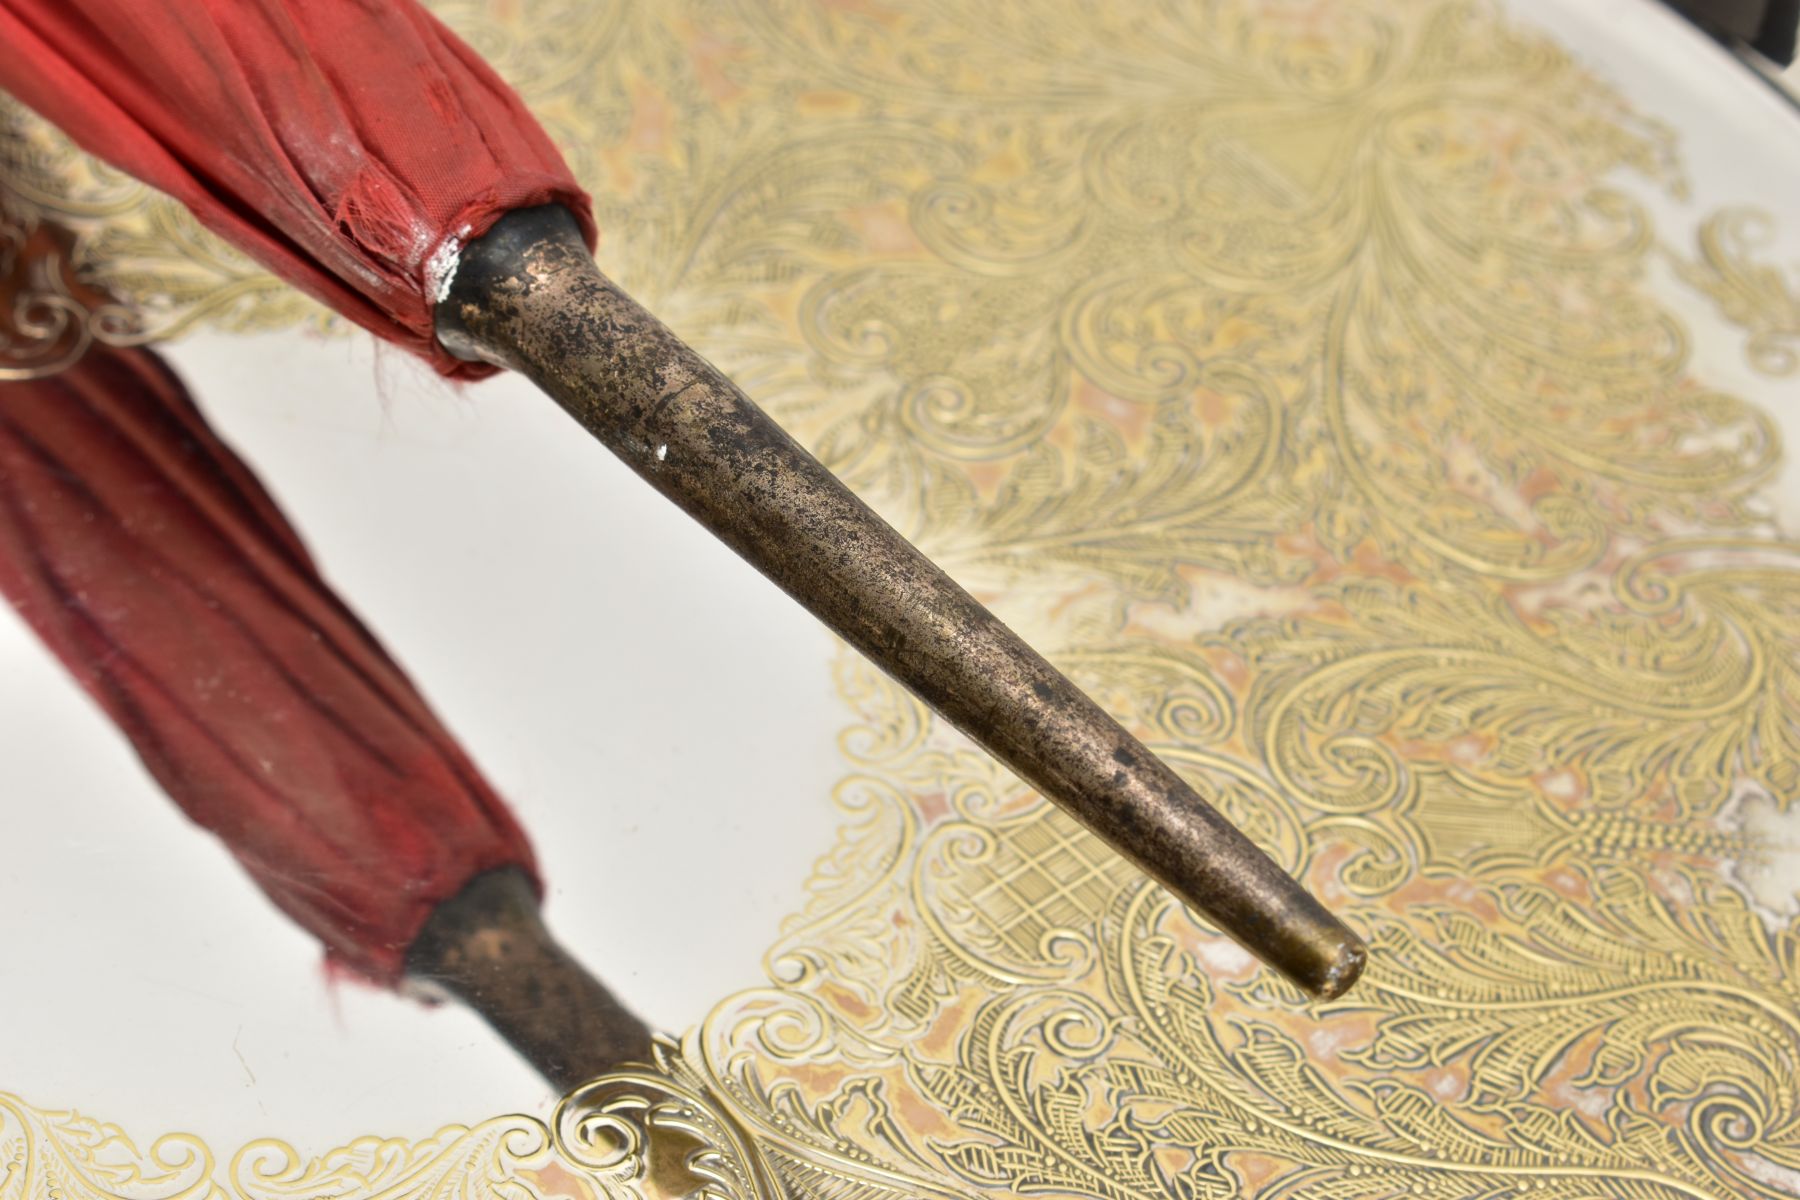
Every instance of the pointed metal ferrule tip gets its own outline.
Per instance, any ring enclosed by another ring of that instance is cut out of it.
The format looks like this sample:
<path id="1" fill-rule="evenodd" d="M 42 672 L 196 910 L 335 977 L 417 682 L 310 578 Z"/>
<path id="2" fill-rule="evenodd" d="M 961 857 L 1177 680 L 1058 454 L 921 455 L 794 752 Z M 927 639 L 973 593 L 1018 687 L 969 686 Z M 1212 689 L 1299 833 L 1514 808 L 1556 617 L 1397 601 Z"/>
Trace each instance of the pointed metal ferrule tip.
<path id="1" fill-rule="evenodd" d="M 1315 997 L 1338 997 L 1356 980 L 1367 954 L 1362 942 L 1159 759 L 862 502 L 723 375 L 598 272 L 570 213 L 548 206 L 511 213 L 464 250 L 436 311 L 438 338 L 458 356 L 500 364 L 528 376 L 615 454 L 861 652 L 1116 850 L 1253 953 Z"/>

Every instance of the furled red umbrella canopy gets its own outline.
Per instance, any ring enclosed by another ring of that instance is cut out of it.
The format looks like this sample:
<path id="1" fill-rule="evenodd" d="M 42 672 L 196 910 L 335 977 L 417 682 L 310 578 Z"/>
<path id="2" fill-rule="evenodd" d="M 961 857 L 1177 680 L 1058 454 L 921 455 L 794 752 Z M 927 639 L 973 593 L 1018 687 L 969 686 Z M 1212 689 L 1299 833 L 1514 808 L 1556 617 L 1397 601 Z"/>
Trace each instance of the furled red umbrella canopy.
<path id="1" fill-rule="evenodd" d="M 133 0 L 0 0 L 0 86 L 61 128 L 87 151 L 172 195 L 208 226 L 293 284 L 363 326 L 426 357 L 448 376 L 477 377 L 494 369 L 452 358 L 433 337 L 432 304 L 459 247 L 511 209 L 555 202 L 574 211 L 592 245 L 591 205 L 558 152 L 515 94 L 471 49 L 411 0 L 186 0 L 177 6 Z"/>
<path id="2" fill-rule="evenodd" d="M 61 358 L 0 364 L 0 590 L 130 741 L 153 777 L 195 822 L 215 833 L 275 904 L 323 942 L 333 960 L 378 983 L 415 979 L 466 1001 L 552 1082 L 564 1088 L 648 1052 L 650 1031 L 556 943 L 537 916 L 541 892 L 531 848 L 508 809 L 396 664 L 324 582 L 297 535 L 255 477 L 213 431 L 172 371 L 152 351 L 101 346 L 45 376 Z M 44 225 L 3 256 L 12 272 L 0 280 L 0 313 L 18 310 L 47 268 L 68 279 L 65 233 Z M 73 298 L 89 306 L 105 301 L 75 281 Z"/>
<path id="3" fill-rule="evenodd" d="M 192 820 L 218 834 L 271 900 L 322 941 L 335 960 L 381 983 L 399 980 L 408 949 L 435 908 L 483 873 L 510 866 L 535 875 L 534 855 L 511 814 L 399 668 L 323 581 L 297 536 L 252 474 L 210 429 L 174 374 L 148 350 L 95 347 L 77 365 L 48 378 L 0 384 L 0 590 L 131 741 L 151 773 Z"/>
<path id="4" fill-rule="evenodd" d="M 0 79 L 92 150 L 167 190 L 283 274 L 380 333 L 431 357 L 446 374 L 471 374 L 433 341 L 433 326 L 464 358 L 505 363 L 533 379 L 633 469 L 933 707 L 1203 913 L 1315 995 L 1341 995 L 1362 970 L 1364 945 L 1185 781 L 875 513 L 723 375 L 597 271 L 589 207 L 514 96 L 429 16 L 404 0 L 203 0 L 142 6 L 142 0 L 0 0 L 0 33 L 13 49 Z"/>

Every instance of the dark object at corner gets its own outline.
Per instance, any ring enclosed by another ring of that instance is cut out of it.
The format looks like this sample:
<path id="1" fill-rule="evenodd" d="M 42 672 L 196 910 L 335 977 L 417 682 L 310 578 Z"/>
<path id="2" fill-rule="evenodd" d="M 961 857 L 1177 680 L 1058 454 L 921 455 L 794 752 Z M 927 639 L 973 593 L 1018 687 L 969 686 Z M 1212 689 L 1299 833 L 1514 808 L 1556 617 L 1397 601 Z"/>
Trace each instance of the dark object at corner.
<path id="1" fill-rule="evenodd" d="M 1795 54 L 1797 32 L 1800 28 L 1800 0 L 1667 0 L 1670 6 L 1722 41 L 1747 45 L 1768 59 L 1782 66 L 1791 65 Z"/>

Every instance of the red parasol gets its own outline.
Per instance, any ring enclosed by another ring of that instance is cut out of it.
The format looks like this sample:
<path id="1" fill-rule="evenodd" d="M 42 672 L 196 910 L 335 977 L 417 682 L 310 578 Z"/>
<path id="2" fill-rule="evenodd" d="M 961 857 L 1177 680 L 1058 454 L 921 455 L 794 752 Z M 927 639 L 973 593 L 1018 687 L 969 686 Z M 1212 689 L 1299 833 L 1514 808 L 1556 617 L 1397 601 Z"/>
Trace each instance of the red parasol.
<path id="1" fill-rule="evenodd" d="M 727 379 L 597 272 L 589 206 L 555 151 L 510 90 L 441 25 L 408 0 L 0 0 L 0 82 L 87 148 L 186 202 L 203 222 L 357 322 L 430 358 L 445 374 L 477 374 L 476 360 L 524 372 L 639 473 L 895 677 L 1158 880 L 1310 992 L 1335 997 L 1351 985 L 1364 964 L 1364 945 L 1173 771 L 868 508 Z"/>
<path id="2" fill-rule="evenodd" d="M 482 873 L 512 866 L 535 876 L 533 853 L 510 813 L 399 668 L 323 581 L 294 531 L 251 473 L 212 432 L 174 374 L 147 350 L 95 347 L 77 365 L 48 378 L 0 384 L 0 590 L 131 741 L 152 775 L 195 822 L 219 835 L 273 902 L 321 940 L 335 960 L 378 982 L 398 981 L 408 949 L 436 908 Z"/>
<path id="3" fill-rule="evenodd" d="M 576 213 L 592 248 L 591 206 L 558 152 L 516 95 L 474 52 L 419 6 L 405 0 L 186 0 L 177 6 L 134 0 L 0 0 L 0 85 L 96 155 L 178 199 L 205 224 L 281 276 L 357 323 L 428 358 L 445 374 L 478 378 L 494 368 L 454 359 L 437 344 L 431 306 L 460 243 L 479 236 L 508 210 L 555 202 Z"/>
<path id="4" fill-rule="evenodd" d="M 563 1088 L 648 1052 L 649 1031 L 553 940 L 537 915 L 538 883 L 532 851 L 509 812 L 406 677 L 322 580 L 297 536 L 250 471 L 212 431 L 173 373 L 148 350 L 96 347 L 74 366 L 47 378 L 0 382 L 0 590 L 131 740 L 150 772 L 193 820 L 218 835 L 273 902 L 323 942 L 333 960 L 376 982 L 422 979 L 468 1002 L 552 1081 Z"/>

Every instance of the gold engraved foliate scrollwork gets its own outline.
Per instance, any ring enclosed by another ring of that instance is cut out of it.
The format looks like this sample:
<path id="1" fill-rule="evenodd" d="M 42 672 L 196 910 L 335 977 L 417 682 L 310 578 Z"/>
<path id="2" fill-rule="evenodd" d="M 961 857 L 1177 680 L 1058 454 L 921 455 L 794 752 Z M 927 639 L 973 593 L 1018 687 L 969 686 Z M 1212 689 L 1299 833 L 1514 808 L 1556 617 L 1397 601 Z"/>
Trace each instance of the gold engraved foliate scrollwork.
<path id="1" fill-rule="evenodd" d="M 197 1139 L 171 1135 L 142 1153 L 119 1129 L 71 1113 L 40 1111 L 0 1093 L 0 1197 L 12 1200 L 44 1195 L 72 1200 L 291 1200 L 328 1195 L 336 1200 L 421 1200 L 452 1193 L 470 1200 L 579 1200 L 750 1200 L 775 1193 L 765 1165 L 728 1116 L 695 1091 L 676 1047 L 660 1043 L 656 1068 L 637 1074 L 622 1073 L 578 1089 L 563 1099 L 549 1125 L 525 1116 L 500 1117 L 473 1127 L 450 1126 L 421 1141 L 368 1137 L 310 1159 L 285 1142 L 265 1138 L 244 1146 L 221 1174 L 209 1148 Z"/>
<path id="2" fill-rule="evenodd" d="M 97 294 L 72 277 L 55 232 L 12 219 L 0 211 L 0 381 L 18 381 L 53 375 L 78 361 L 95 341 L 127 345 L 142 338 L 134 312 Z"/>
<path id="3" fill-rule="evenodd" d="M 437 9 L 519 84 L 597 194 L 604 267 L 766 403 L 816 451 L 1372 940 L 1369 973 L 1347 998 L 1310 1006 L 857 658 L 835 667 L 847 709 L 839 832 L 766 962 L 769 984 L 731 997 L 654 1064 L 573 1094 L 549 1127 L 521 1118 L 301 1161 L 270 1151 L 214 1189 L 261 1200 L 314 1187 L 355 1196 L 390 1163 L 487 1194 L 546 1195 L 756 1197 L 1458 1197 L 1537 1194 L 1566 1200 L 1800 1196 L 1800 900 L 1744 880 L 1788 853 L 1800 764 L 1800 559 L 1766 503 L 1782 450 L 1768 413 L 1694 375 L 1684 327 L 1659 303 L 1646 268 L 1661 239 L 1633 188 L 1683 192 L 1672 141 L 1542 37 L 1481 3 L 1278 0 L 1072 7 L 1054 0 L 687 0 L 663 5 L 445 0 Z M 149 336 L 207 321 L 258 329 L 311 312 L 118 177 L 75 158 L 26 120 L 7 146 L 27 167 L 8 195 L 75 228 L 100 279 L 144 308 Z M 1749 332 L 1753 362 L 1789 370 L 1791 287 L 1751 259 L 1758 227 L 1726 212 L 1705 225 L 1689 278 Z M 91 1194 L 211 1198 L 204 1147 L 170 1146 Z M 114 1135 L 11 1106 L 7 1162 L 75 1162 Z"/>
<path id="4" fill-rule="evenodd" d="M 758 1051 L 772 1000 L 722 1004 L 701 1034 L 741 1098 L 780 1093 L 794 1112 L 864 1113 L 858 1146 L 892 1168 L 981 1193 L 1103 1196 L 1776 1195 L 1800 1192 L 1794 912 L 1762 909 L 1729 876 L 1758 846 L 1735 815 L 1750 796 L 1779 811 L 1794 787 L 1797 616 L 1792 551 L 1757 512 L 1780 451 L 1768 416 L 1688 375 L 1685 333 L 1645 289 L 1650 224 L 1609 174 L 1627 164 L 1675 186 L 1662 135 L 1635 122 L 1553 48 L 1466 5 L 1428 5 L 1364 24 L 1365 39 L 1284 35 L 1195 75 L 1214 105 L 1168 115 L 1144 97 L 1035 151 L 972 161 L 959 185 L 920 187 L 905 210 L 926 265 L 858 266 L 809 286 L 802 327 L 854 418 L 796 402 L 828 459 L 891 498 L 889 508 L 962 575 L 994 590 L 1007 614 L 1180 769 L 1201 770 L 1240 820 L 1375 939 L 1370 973 L 1356 997 L 1313 1009 L 1103 854 L 875 674 L 847 664 L 839 682 L 862 722 L 844 741 L 856 771 L 839 798 L 855 814 L 770 967 L 804 1048 Z M 1007 324 L 1022 313 L 1055 336 L 1038 355 L 1064 382 L 1034 388 L 1041 425 L 1017 426 L 1011 393 L 967 386 L 976 363 L 954 340 L 1030 348 Z M 968 440 L 904 411 L 909 379 L 931 383 Z M 815 11 L 782 35 L 880 57 Z M 905 71 L 888 62 L 866 89 L 899 104 Z M 1314 45 L 1313 75 L 1293 76 L 1293 41 Z M 1339 29 L 1346 5 L 1300 18 Z"/>
<path id="5" fill-rule="evenodd" d="M 1751 365 L 1768 376 L 1789 376 L 1800 370 L 1800 289 L 1779 267 L 1757 260 L 1775 233 L 1772 215 L 1754 209 L 1738 208 L 1717 213 L 1702 224 L 1697 236 L 1699 256 L 1694 261 L 1675 255 L 1676 270 L 1684 280 L 1714 301 L 1723 317 L 1746 333 L 1745 352 Z"/>

